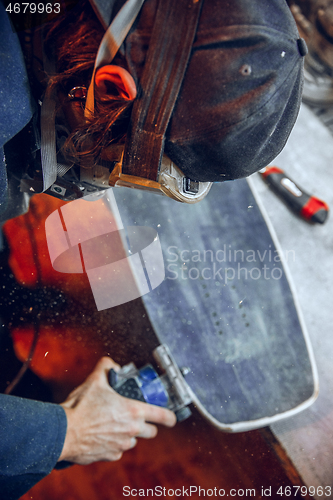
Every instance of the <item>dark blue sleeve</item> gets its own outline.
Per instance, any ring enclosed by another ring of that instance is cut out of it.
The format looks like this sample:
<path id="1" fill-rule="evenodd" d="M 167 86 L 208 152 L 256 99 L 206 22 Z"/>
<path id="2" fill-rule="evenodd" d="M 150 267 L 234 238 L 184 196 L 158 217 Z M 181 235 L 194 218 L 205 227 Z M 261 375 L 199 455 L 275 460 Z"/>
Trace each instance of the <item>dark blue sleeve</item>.
<path id="1" fill-rule="evenodd" d="M 8 500 L 16 500 L 35 484 L 52 471 L 56 464 L 62 451 L 67 428 L 67 420 L 65 412 L 60 405 L 36 401 L 0 394 L 0 498 Z"/>
<path id="2" fill-rule="evenodd" d="M 23 56 L 18 38 L 11 25 L 3 4 L 0 0 L 0 109 L 0 212 L 5 210 L 7 198 L 7 185 L 6 166 L 3 160 L 3 145 L 19 132 L 31 120 L 33 113 L 33 106 L 27 74 Z"/>

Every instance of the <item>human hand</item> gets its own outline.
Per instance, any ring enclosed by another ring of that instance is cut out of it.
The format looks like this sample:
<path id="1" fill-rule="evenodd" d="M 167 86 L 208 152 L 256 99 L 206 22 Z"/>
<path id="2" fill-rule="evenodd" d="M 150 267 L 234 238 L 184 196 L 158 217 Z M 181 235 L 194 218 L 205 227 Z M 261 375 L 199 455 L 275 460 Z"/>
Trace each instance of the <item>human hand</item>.
<path id="1" fill-rule="evenodd" d="M 169 427 L 175 426 L 176 420 L 175 414 L 166 409 L 138 401 L 122 397 L 111 388 L 108 382 L 108 373 L 111 368 L 118 370 L 119 366 L 111 358 L 103 357 L 82 385 L 76 388 L 61 405 L 65 410 L 67 417 L 67 432 L 63 449 L 59 461 L 64 460 L 84 465 L 103 460 L 110 461 L 119 460 L 125 451 L 134 447 L 138 437 L 145 438 L 152 438 L 156 436 L 157 430 L 156 424 L 162 424 Z"/>

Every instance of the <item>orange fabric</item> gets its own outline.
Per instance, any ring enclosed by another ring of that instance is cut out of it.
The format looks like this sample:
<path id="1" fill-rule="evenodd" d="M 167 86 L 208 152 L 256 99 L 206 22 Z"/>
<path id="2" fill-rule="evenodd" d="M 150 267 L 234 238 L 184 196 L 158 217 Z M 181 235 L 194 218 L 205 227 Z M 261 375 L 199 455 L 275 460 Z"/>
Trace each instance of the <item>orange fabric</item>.
<path id="1" fill-rule="evenodd" d="M 101 342 L 97 342 L 92 328 L 83 334 L 81 325 L 68 327 L 52 323 L 51 325 L 43 324 L 39 327 L 38 340 L 30 366 L 31 370 L 45 382 L 52 390 L 54 402 L 61 402 L 66 399 L 68 393 L 80 384 L 93 369 L 97 362 L 106 352 Z M 35 331 L 33 325 L 26 325 L 19 327 L 13 328 L 11 332 L 15 354 L 20 361 L 24 362 L 28 357 L 33 340 Z"/>
<path id="2" fill-rule="evenodd" d="M 50 311 L 42 315 L 38 326 L 24 324 L 11 329 L 14 350 L 18 359 L 23 362 L 27 359 L 33 340 L 35 328 L 38 328 L 38 340 L 30 367 L 38 376 L 52 387 L 55 400 L 64 400 L 68 393 L 76 386 L 80 384 L 93 368 L 100 357 L 106 353 L 100 344 L 96 345 L 93 328 L 83 324 L 84 311 L 92 316 L 96 309 L 92 296 L 89 283 L 85 274 L 73 274 L 56 272 L 52 267 L 48 251 L 45 233 L 45 219 L 54 211 L 66 203 L 44 194 L 34 196 L 31 200 L 29 210 L 26 214 L 10 220 L 4 225 L 4 232 L 10 247 L 9 265 L 18 283 L 29 288 L 44 287 L 53 287 L 63 293 L 64 301 L 62 313 Z M 68 297 L 74 298 L 74 303 L 69 303 Z"/>
<path id="3" fill-rule="evenodd" d="M 108 82 L 114 84 L 118 91 L 119 95 L 123 98 L 127 100 L 134 100 L 137 94 L 136 84 L 133 78 L 130 74 L 126 69 L 119 66 L 111 65 L 107 65 L 100 68 L 96 71 L 95 80 L 96 85 L 103 93 L 108 94 Z"/>
<path id="4" fill-rule="evenodd" d="M 29 211 L 25 214 L 6 222 L 3 228 L 4 233 L 10 246 L 10 251 L 9 264 L 15 277 L 20 284 L 28 287 L 43 286 L 53 286 L 73 296 L 78 295 L 86 290 L 90 289 L 86 275 L 82 274 L 77 275 L 60 273 L 54 270 L 51 264 L 48 251 L 45 233 L 45 219 L 55 210 L 67 203 L 47 195 L 42 194 L 36 195 L 31 199 Z"/>

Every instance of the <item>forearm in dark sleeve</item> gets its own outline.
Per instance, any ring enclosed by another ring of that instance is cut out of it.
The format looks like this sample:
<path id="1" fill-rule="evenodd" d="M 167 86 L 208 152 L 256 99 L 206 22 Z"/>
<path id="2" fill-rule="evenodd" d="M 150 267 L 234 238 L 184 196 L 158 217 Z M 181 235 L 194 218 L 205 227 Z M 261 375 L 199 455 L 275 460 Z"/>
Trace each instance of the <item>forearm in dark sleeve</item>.
<path id="1" fill-rule="evenodd" d="M 0 394 L 0 497 L 9 500 L 16 500 L 35 484 L 52 471 L 56 464 L 61 453 L 66 435 L 67 423 L 66 415 L 62 407 L 54 404 L 46 403 Z"/>

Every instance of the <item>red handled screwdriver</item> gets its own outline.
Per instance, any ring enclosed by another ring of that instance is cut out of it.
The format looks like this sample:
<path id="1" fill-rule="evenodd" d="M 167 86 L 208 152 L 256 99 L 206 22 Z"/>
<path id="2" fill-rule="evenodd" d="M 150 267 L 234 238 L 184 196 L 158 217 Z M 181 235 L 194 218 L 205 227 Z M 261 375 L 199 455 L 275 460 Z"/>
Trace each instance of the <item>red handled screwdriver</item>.
<path id="1" fill-rule="evenodd" d="M 323 201 L 305 192 L 288 177 L 286 175 L 283 170 L 275 166 L 269 166 L 259 171 L 262 177 L 272 189 L 287 205 L 294 212 L 306 220 L 311 222 L 323 224 L 327 219 L 329 211 L 328 205 Z"/>

